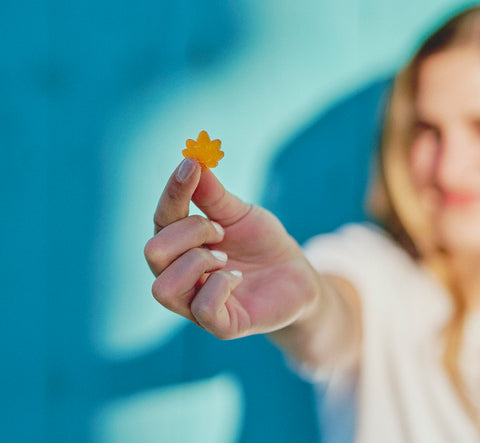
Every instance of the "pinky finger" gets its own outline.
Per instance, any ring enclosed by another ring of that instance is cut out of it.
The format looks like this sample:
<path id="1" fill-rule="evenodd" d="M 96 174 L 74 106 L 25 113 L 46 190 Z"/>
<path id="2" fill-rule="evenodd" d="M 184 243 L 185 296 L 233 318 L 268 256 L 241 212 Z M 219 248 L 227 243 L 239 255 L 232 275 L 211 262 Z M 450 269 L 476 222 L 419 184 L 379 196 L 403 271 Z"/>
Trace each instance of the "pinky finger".
<path id="1" fill-rule="evenodd" d="M 221 270 L 212 273 L 208 278 L 193 300 L 190 307 L 192 315 L 201 327 L 221 339 L 230 339 L 239 337 L 241 329 L 238 320 L 240 316 L 238 311 L 242 309 L 235 297 L 231 295 L 233 290 L 241 283 L 243 277 L 241 271 L 225 271 Z"/>

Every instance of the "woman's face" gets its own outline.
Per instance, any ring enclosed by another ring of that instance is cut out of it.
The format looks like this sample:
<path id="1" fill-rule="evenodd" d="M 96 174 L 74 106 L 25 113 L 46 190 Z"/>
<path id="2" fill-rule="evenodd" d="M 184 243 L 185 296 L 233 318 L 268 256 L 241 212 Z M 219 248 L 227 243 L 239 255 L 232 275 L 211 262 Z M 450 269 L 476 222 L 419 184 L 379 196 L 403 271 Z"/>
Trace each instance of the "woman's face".
<path id="1" fill-rule="evenodd" d="M 447 50 L 428 57 L 420 66 L 416 101 L 417 119 L 415 134 L 410 157 L 413 180 L 420 197 L 428 206 L 434 228 L 441 245 L 451 252 L 472 253 L 480 253 L 480 47 L 471 45 Z"/>

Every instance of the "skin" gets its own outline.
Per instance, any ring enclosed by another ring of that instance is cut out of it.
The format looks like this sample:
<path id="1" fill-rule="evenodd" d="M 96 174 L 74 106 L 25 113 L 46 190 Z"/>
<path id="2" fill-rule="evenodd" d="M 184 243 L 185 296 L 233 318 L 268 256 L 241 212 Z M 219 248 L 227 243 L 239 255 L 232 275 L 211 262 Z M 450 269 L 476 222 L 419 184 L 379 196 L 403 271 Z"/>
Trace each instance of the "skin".
<path id="1" fill-rule="evenodd" d="M 310 265 L 296 241 L 288 234 L 275 216 L 261 207 L 247 204 L 226 191 L 210 170 L 201 170 L 199 163 L 186 158 L 171 176 L 161 197 L 154 218 L 156 235 L 145 245 L 145 256 L 156 279 L 151 290 L 157 301 L 167 308 L 187 318 L 219 338 L 230 339 L 258 333 L 271 333 L 272 339 L 302 361 L 318 364 L 315 340 L 321 328 L 323 317 L 338 318 L 337 324 L 339 341 L 331 344 L 340 346 L 354 342 L 342 331 L 349 330 L 357 336 L 352 306 L 357 306 L 354 293 L 348 283 L 334 276 L 320 276 Z M 187 215 L 191 199 L 206 216 Z M 350 294 L 352 300 L 338 302 L 336 291 Z M 227 254 L 227 261 L 214 256 L 213 251 L 220 251 Z"/>
<path id="2" fill-rule="evenodd" d="M 255 333 L 269 332 L 292 322 L 306 313 L 313 303 L 317 289 L 316 274 L 304 257 L 299 246 L 271 213 L 257 206 L 247 204 L 226 191 L 210 170 L 201 171 L 199 163 L 187 158 L 181 163 L 182 172 L 179 177 L 178 170 L 172 175 L 161 198 L 154 217 L 157 233 L 146 245 L 145 254 L 150 267 L 157 278 L 153 286 L 153 295 L 161 304 L 193 321 L 219 338 L 228 339 Z M 187 216 L 190 199 L 205 213 L 206 217 Z M 223 251 L 229 259 L 225 262 L 215 258 L 211 250 Z M 241 271 L 242 277 L 232 274 L 230 270 Z M 298 298 L 297 293 L 305 294 Z"/>
<path id="3" fill-rule="evenodd" d="M 452 263 L 458 273 L 462 285 L 473 305 L 479 305 L 480 278 L 478 270 L 480 266 L 480 48 L 472 44 L 451 49 L 432 55 L 422 62 L 419 72 L 419 87 L 416 99 L 416 108 L 418 116 L 417 130 L 410 157 L 412 177 L 420 197 L 428 208 L 432 227 L 439 243 L 452 257 Z"/>

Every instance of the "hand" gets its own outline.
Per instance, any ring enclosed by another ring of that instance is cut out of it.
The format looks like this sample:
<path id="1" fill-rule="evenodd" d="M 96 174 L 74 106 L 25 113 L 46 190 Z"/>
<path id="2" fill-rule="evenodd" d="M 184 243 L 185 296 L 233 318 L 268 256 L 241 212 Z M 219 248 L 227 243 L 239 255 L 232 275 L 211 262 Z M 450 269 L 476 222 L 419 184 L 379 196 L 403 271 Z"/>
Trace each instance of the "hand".
<path id="1" fill-rule="evenodd" d="M 172 175 L 161 197 L 154 218 L 156 235 L 145 245 L 145 255 L 150 267 L 156 278 L 152 290 L 154 297 L 167 308 L 189 319 L 221 339 L 230 339 L 256 333 L 270 332 L 289 325 L 308 311 L 314 303 L 318 290 L 316 273 L 304 256 L 301 249 L 294 239 L 288 234 L 275 216 L 261 207 L 247 204 L 226 191 L 210 170 L 201 171 L 198 163 L 186 158 Z M 187 216 L 191 199 L 207 217 Z"/>

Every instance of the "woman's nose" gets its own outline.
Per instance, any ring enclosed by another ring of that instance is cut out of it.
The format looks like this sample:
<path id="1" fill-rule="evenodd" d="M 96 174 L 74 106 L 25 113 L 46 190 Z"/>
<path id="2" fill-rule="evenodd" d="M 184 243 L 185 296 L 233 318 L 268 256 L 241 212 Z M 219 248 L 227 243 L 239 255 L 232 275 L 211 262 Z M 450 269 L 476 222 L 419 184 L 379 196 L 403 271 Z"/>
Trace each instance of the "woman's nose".
<path id="1" fill-rule="evenodd" d="M 440 145 L 434 167 L 436 184 L 441 188 L 453 190 L 459 187 L 470 179 L 471 171 L 474 170 L 478 172 L 478 166 L 480 163 L 480 146 L 474 146 L 474 141 L 460 131 L 443 136 Z"/>

